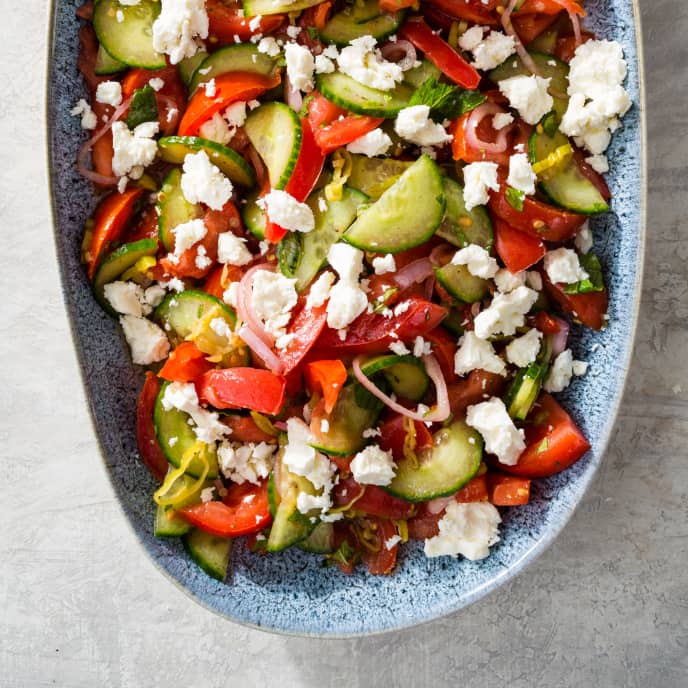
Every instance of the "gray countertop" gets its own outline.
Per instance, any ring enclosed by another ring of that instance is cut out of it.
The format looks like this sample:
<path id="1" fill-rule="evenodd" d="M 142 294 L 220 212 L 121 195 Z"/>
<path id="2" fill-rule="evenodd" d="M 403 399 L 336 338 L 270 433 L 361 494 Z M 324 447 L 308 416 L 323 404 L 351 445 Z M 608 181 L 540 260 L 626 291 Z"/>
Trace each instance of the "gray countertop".
<path id="1" fill-rule="evenodd" d="M 0 435 L 5 472 L 0 510 L 4 524 L 0 547 L 0 684 L 3 688 L 185 686 L 397 686 L 460 685 L 526 687 L 582 686 L 664 688 L 688 686 L 688 310 L 688 41 L 688 4 L 681 0 L 642 0 L 648 112 L 648 244 L 643 299 L 635 354 L 624 402 L 608 454 L 588 495 L 555 545 L 516 580 L 461 613 L 416 629 L 371 638 L 321 641 L 274 636 L 228 623 L 201 608 L 166 580 L 140 549 L 117 504 L 98 455 L 64 313 L 53 251 L 45 170 L 43 105 L 46 8 L 34 0 L 3 14 L 0 119 L 0 228 L 0 277 L 2 281 Z"/>

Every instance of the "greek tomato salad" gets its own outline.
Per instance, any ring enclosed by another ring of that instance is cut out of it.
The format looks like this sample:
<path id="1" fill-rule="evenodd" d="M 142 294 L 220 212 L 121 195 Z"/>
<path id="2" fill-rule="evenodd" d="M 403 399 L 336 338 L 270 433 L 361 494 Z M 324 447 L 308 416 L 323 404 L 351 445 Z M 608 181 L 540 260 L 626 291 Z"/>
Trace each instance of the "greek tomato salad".
<path id="1" fill-rule="evenodd" d="M 90 98 L 78 100 L 71 112 L 91 134 L 79 151 L 77 165 L 101 198 L 85 229 L 82 257 L 97 302 L 120 323 L 135 364 L 147 367 L 136 419 L 140 456 L 160 484 L 154 492 L 156 537 L 182 537 L 190 556 L 212 577 L 226 578 L 232 544 L 265 555 L 293 547 L 319 554 L 348 574 L 362 563 L 371 574 L 390 574 L 402 543 L 422 539 L 426 555 L 483 559 L 499 538 L 500 510 L 528 504 L 532 481 L 563 471 L 585 454 L 590 444 L 555 396 L 587 369 L 566 344 L 571 324 L 601 330 L 607 323 L 608 296 L 588 217 L 609 211 L 606 148 L 631 102 L 622 85 L 627 71 L 621 47 L 584 30 L 585 3 L 574 0 L 119 0 L 97 0 L 82 5 L 79 64 Z"/>

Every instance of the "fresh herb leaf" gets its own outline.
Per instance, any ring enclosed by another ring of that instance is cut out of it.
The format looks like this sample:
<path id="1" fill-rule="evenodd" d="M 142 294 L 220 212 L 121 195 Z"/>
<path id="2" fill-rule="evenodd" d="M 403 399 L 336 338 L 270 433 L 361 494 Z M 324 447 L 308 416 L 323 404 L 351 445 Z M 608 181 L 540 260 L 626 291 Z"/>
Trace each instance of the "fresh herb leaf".
<path id="1" fill-rule="evenodd" d="M 314 40 L 319 38 L 319 34 L 318 29 L 312 26 L 308 26 L 307 28 L 310 38 Z"/>
<path id="2" fill-rule="evenodd" d="M 438 122 L 446 119 L 454 119 L 470 111 L 485 101 L 487 97 L 477 91 L 465 91 L 456 86 L 441 83 L 433 76 L 422 83 L 414 93 L 409 102 L 409 106 L 418 105 L 428 105 L 431 111 L 430 116 Z"/>
<path id="3" fill-rule="evenodd" d="M 422 83 L 413 94 L 409 102 L 409 106 L 420 105 L 428 105 L 432 110 L 441 108 L 456 91 L 457 87 L 446 84 L 439 83 L 436 78 L 432 76 Z"/>
<path id="4" fill-rule="evenodd" d="M 557 133 L 559 124 L 559 119 L 555 112 L 551 111 L 546 115 L 543 118 L 540 123 L 544 131 L 549 137 L 553 137 Z"/>
<path id="5" fill-rule="evenodd" d="M 153 121 L 157 121 L 159 117 L 156 99 L 154 90 L 149 84 L 135 91 L 130 105 L 128 114 L 126 119 L 126 123 L 129 129 L 133 129 L 141 123 Z"/>
<path id="6" fill-rule="evenodd" d="M 508 203 L 515 209 L 520 212 L 523 212 L 524 204 L 525 192 L 511 187 L 507 187 L 505 195 Z"/>
<path id="7" fill-rule="evenodd" d="M 458 117 L 471 111 L 486 101 L 488 97 L 478 91 L 470 90 L 460 92 L 454 113 L 449 117 L 450 119 Z"/>
<path id="8" fill-rule="evenodd" d="M 588 278 L 572 284 L 566 285 L 563 290 L 566 294 L 579 294 L 602 291 L 604 288 L 602 269 L 599 259 L 594 253 L 579 255 L 579 261 L 582 267 L 588 274 Z"/>

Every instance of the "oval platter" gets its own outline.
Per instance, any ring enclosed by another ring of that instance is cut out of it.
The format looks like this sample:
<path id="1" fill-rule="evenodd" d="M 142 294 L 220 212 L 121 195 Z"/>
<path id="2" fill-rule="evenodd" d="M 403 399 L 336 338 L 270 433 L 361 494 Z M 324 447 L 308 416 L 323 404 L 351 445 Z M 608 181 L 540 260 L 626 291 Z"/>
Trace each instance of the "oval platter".
<path id="1" fill-rule="evenodd" d="M 535 482 L 531 504 L 504 513 L 500 543 L 492 549 L 490 557 L 480 562 L 447 558 L 425 559 L 420 542 L 405 547 L 393 576 L 372 576 L 359 570 L 353 577 L 341 575 L 335 567 L 321 568 L 319 557 L 292 549 L 281 554 L 262 557 L 249 554 L 240 540 L 234 549 L 228 582 L 224 585 L 207 576 L 189 560 L 178 541 L 159 541 L 152 536 L 154 482 L 138 457 L 135 435 L 135 402 L 144 373 L 131 364 L 128 350 L 116 321 L 108 317 L 94 301 L 79 255 L 84 223 L 96 203 L 90 184 L 78 175 L 74 161 L 83 138 L 78 119 L 69 115 L 70 108 L 86 92 L 76 70 L 79 22 L 74 13 L 81 0 L 58 0 L 52 7 L 48 60 L 48 148 L 56 246 L 66 305 L 96 434 L 111 483 L 125 515 L 147 553 L 169 578 L 204 606 L 233 621 L 271 631 L 303 635 L 338 637 L 382 632 L 427 622 L 461 609 L 503 584 L 535 559 L 556 538 L 584 494 L 602 460 L 614 424 L 630 360 L 640 294 L 644 240 L 644 124 L 638 8 L 629 0 L 587 0 L 587 24 L 598 36 L 621 42 L 628 64 L 627 89 L 634 103 L 609 149 L 610 171 L 608 182 L 613 195 L 612 212 L 592 220 L 596 253 L 601 257 L 610 291 L 609 327 L 602 333 L 582 332 L 576 327 L 571 342 L 575 357 L 589 362 L 589 374 L 576 380 L 560 398 L 593 446 L 586 456 L 563 474 Z"/>

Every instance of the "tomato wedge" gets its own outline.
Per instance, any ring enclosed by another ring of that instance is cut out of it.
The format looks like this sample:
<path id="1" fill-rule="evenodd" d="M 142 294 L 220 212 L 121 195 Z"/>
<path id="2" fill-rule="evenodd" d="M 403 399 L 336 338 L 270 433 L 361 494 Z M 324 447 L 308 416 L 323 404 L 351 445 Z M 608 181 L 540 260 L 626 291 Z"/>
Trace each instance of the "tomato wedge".
<path id="1" fill-rule="evenodd" d="M 496 506 L 515 506 L 528 504 L 530 496 L 530 489 L 531 481 L 530 479 L 496 473 L 491 473 L 487 475 L 487 482 L 489 501 Z"/>
<path id="2" fill-rule="evenodd" d="M 482 24 L 495 24 L 499 23 L 499 18 L 494 10 L 498 3 L 497 0 L 488 0 L 484 3 L 483 0 L 429 0 L 428 4 L 440 10 L 454 19 L 460 19 Z"/>
<path id="3" fill-rule="evenodd" d="M 356 512 L 396 520 L 409 518 L 415 509 L 413 504 L 390 494 L 380 487 L 372 485 L 360 485 L 353 477 L 339 480 L 333 491 L 333 501 L 336 507 L 346 506 L 356 500 L 352 507 Z"/>
<path id="4" fill-rule="evenodd" d="M 449 385 L 457 380 L 457 376 L 455 372 L 455 365 L 454 360 L 457 347 L 457 341 L 444 329 L 440 327 L 429 332 L 424 335 L 424 339 L 432 345 L 432 350 L 439 363 L 446 381 Z"/>
<path id="5" fill-rule="evenodd" d="M 336 352 L 337 354 L 382 353 L 388 350 L 391 343 L 395 341 L 411 341 L 418 336 L 423 336 L 437 327 L 447 314 L 447 309 L 421 298 L 413 296 L 405 300 L 409 305 L 408 309 L 402 314 L 389 318 L 377 313 L 365 313 L 358 317 L 349 327 L 345 341 L 341 340 L 337 331 L 329 328 L 325 328 L 315 347 L 320 352 Z"/>
<path id="6" fill-rule="evenodd" d="M 287 375 L 296 370 L 314 346 L 326 326 L 327 315 L 325 306 L 311 308 L 307 306 L 305 299 L 302 305 L 296 313 L 287 329 L 287 333 L 294 336 L 286 348 L 278 354 L 283 367 L 283 373 Z"/>
<path id="7" fill-rule="evenodd" d="M 401 9 L 407 8 L 413 6 L 417 0 L 379 0 L 379 4 L 380 8 L 383 12 L 393 13 Z"/>
<path id="8" fill-rule="evenodd" d="M 388 548 L 387 543 L 393 536 L 397 535 L 397 529 L 394 523 L 386 519 L 374 518 L 367 519 L 373 527 L 371 530 L 376 536 L 376 542 L 374 548 L 366 547 L 361 547 L 361 559 L 366 565 L 370 574 L 375 575 L 386 575 L 390 574 L 396 562 L 398 547 L 396 543 Z"/>
<path id="9" fill-rule="evenodd" d="M 311 27 L 315 27 L 318 31 L 322 31 L 327 23 L 333 3 L 331 0 L 327 0 L 309 8 L 305 9 L 301 16 L 300 25 L 306 28 Z"/>
<path id="10" fill-rule="evenodd" d="M 438 67 L 442 73 L 464 88 L 473 89 L 477 87 L 481 79 L 480 74 L 467 62 L 445 41 L 433 32 L 431 28 L 420 18 L 411 18 L 399 29 L 399 36 L 404 39 L 409 40 L 413 45 L 424 53 L 426 58 Z"/>
<path id="11" fill-rule="evenodd" d="M 581 17 L 587 16 L 584 8 L 575 0 L 524 0 L 514 14 L 557 14 L 563 10 Z"/>
<path id="12" fill-rule="evenodd" d="M 145 190 L 140 187 L 133 187 L 121 193 L 114 192 L 105 197 L 95 210 L 94 217 L 93 234 L 88 251 L 88 265 L 87 269 L 89 279 L 93 279 L 105 251 L 111 243 L 119 240 L 127 227 L 135 212 L 138 202 Z"/>
<path id="13" fill-rule="evenodd" d="M 237 537 L 259 531 L 271 523 L 268 499 L 267 481 L 263 481 L 258 485 L 247 483 L 240 485 L 231 485 L 222 501 L 212 501 L 182 508 L 177 513 L 194 526 L 208 533 L 222 537 Z"/>
<path id="14" fill-rule="evenodd" d="M 379 426 L 381 434 L 378 440 L 379 446 L 386 451 L 391 451 L 395 461 L 401 461 L 404 457 L 404 445 L 406 433 L 404 426 L 404 417 L 399 414 L 395 414 Z M 416 435 L 416 452 L 432 446 L 432 436 L 425 424 L 419 421 L 413 421 Z"/>
<path id="15" fill-rule="evenodd" d="M 144 384 L 138 400 L 136 419 L 136 430 L 138 447 L 143 461 L 154 477 L 161 481 L 165 478 L 169 465 L 158 442 L 154 425 L 153 414 L 156 401 L 161 385 L 157 377 L 151 372 L 147 370 Z"/>
<path id="16" fill-rule="evenodd" d="M 178 135 L 183 136 L 196 136 L 202 124 L 233 103 L 257 98 L 266 91 L 278 85 L 281 80 L 279 73 L 269 76 L 240 72 L 231 72 L 215 77 L 215 92 L 214 96 L 208 96 L 205 88 L 198 88 L 191 98 L 179 126 Z"/>
<path id="17" fill-rule="evenodd" d="M 251 416 L 231 415 L 224 415 L 221 421 L 231 429 L 231 440 L 239 442 L 250 442 L 257 443 L 264 442 L 269 443 L 274 441 L 274 436 L 262 430 L 256 423 Z"/>
<path id="18" fill-rule="evenodd" d="M 277 415 L 285 402 L 285 378 L 266 370 L 244 367 L 236 367 L 224 369 L 217 369 L 206 372 L 196 383 L 198 395 L 202 401 L 220 409 L 227 408 L 246 408 L 270 415 Z"/>
<path id="19" fill-rule="evenodd" d="M 558 18 L 556 14 L 537 14 L 519 15 L 521 14 L 512 16 L 512 22 L 515 30 L 522 42 L 526 45 L 530 43 L 554 23 Z"/>
<path id="20" fill-rule="evenodd" d="M 606 326 L 608 305 L 608 293 L 606 288 L 600 291 L 578 294 L 565 294 L 562 285 L 552 283 L 543 270 L 542 273 L 543 281 L 548 294 L 557 302 L 564 311 L 586 326 L 599 331 Z"/>
<path id="21" fill-rule="evenodd" d="M 209 23 L 208 40 L 211 45 L 219 43 L 224 44 L 235 42 L 235 35 L 243 42 L 249 41 L 254 35 L 271 33 L 280 27 L 284 21 L 285 15 L 279 14 L 256 17 L 245 17 L 238 2 L 225 4 L 222 0 L 206 0 L 206 9 Z"/>
<path id="22" fill-rule="evenodd" d="M 347 373 L 346 368 L 341 360 L 336 359 L 334 360 L 321 360 L 308 363 L 305 367 L 305 376 L 307 385 L 313 393 L 322 394 L 324 401 L 324 409 L 327 414 L 331 413 L 336 403 L 340 391 L 347 379 Z"/>
<path id="23" fill-rule="evenodd" d="M 209 370 L 213 368 L 213 364 L 206 360 L 206 354 L 198 349 L 198 348 L 191 340 L 180 343 L 174 351 L 172 351 L 159 372 L 159 377 L 170 381 L 185 382 L 192 382 Z"/>
<path id="24" fill-rule="evenodd" d="M 526 448 L 519 458 L 518 463 L 513 466 L 498 464 L 500 470 L 515 475 L 527 478 L 541 478 L 551 476 L 564 470 L 580 459 L 591 446 L 570 417 L 551 395 L 542 393 L 529 416 L 530 423 L 526 427 Z"/>
<path id="25" fill-rule="evenodd" d="M 558 36 L 554 54 L 557 58 L 564 62 L 569 63 L 573 57 L 577 48 L 577 42 L 575 36 L 572 35 Z M 581 42 L 583 43 L 593 39 L 595 35 L 584 31 L 581 34 Z"/>
<path id="26" fill-rule="evenodd" d="M 496 252 L 509 270 L 514 273 L 524 270 L 537 263 L 544 257 L 546 250 L 544 243 L 541 239 L 525 232 L 516 230 L 499 217 L 493 217 L 493 223 Z"/>

